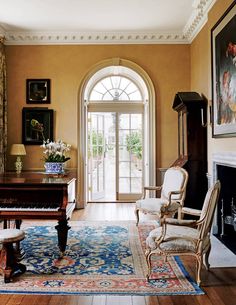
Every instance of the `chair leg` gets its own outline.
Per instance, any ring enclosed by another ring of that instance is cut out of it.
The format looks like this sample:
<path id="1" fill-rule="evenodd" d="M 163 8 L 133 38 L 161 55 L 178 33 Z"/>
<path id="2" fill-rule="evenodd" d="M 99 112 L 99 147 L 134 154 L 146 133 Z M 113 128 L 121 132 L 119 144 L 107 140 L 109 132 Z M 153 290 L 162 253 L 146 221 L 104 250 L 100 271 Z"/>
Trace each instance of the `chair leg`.
<path id="1" fill-rule="evenodd" d="M 148 249 L 147 251 L 146 249 L 145 256 L 148 268 L 148 272 L 146 276 L 146 279 L 148 282 L 151 274 L 151 256 L 152 254 L 150 249 Z"/>
<path id="2" fill-rule="evenodd" d="M 208 271 L 210 267 L 209 260 L 209 256 L 211 249 L 211 244 L 209 244 L 209 246 L 205 254 L 204 259 L 204 264 L 207 270 Z"/>
<path id="3" fill-rule="evenodd" d="M 197 272 L 196 276 L 196 280 L 199 287 L 201 283 L 201 276 L 202 260 L 202 255 L 200 254 L 198 255 L 197 256 L 197 269 L 196 274 Z"/>
<path id="4" fill-rule="evenodd" d="M 139 209 L 136 208 L 135 210 L 136 222 L 136 226 L 138 226 L 139 220 Z"/>

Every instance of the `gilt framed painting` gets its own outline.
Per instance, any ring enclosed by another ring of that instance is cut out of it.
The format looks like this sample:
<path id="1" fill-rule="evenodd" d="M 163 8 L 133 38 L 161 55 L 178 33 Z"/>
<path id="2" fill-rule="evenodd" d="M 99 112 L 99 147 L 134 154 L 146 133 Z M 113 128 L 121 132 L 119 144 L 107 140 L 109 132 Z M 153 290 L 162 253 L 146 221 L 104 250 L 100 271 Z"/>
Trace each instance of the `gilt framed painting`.
<path id="1" fill-rule="evenodd" d="M 211 34 L 212 68 L 212 137 L 229 137 L 236 136 L 236 6 L 234 2 L 228 9 L 212 29 Z"/>
<path id="2" fill-rule="evenodd" d="M 26 107 L 22 109 L 22 143 L 28 145 L 40 145 L 44 143 L 42 142 L 48 139 L 53 142 L 53 110 L 51 109 L 37 107 L 33 108 L 26 108 Z"/>

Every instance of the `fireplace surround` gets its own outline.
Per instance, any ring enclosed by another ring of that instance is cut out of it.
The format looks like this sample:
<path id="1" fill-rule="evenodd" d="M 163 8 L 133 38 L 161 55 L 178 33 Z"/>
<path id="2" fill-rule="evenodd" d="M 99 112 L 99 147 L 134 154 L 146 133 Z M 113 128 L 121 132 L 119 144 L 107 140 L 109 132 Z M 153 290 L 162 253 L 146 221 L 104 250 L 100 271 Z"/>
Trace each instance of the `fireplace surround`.
<path id="1" fill-rule="evenodd" d="M 227 247 L 236 254 L 236 186 L 235 188 L 236 180 L 236 153 L 232 152 L 223 152 L 219 153 L 214 153 L 212 160 L 212 184 L 217 180 L 221 180 L 221 191 L 217 209 L 216 210 L 213 226 L 213 234 Z"/>

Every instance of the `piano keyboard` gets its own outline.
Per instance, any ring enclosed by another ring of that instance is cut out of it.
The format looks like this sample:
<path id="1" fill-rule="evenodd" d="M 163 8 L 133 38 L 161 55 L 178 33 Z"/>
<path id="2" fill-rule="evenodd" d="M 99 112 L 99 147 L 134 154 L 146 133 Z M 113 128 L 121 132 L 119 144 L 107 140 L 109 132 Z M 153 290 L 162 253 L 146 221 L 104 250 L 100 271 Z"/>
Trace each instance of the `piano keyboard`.
<path id="1" fill-rule="evenodd" d="M 60 204 L 56 203 L 32 202 L 18 202 L 16 203 L 8 204 L 0 203 L 0 211 L 40 211 L 47 212 L 58 211 L 60 208 Z"/>

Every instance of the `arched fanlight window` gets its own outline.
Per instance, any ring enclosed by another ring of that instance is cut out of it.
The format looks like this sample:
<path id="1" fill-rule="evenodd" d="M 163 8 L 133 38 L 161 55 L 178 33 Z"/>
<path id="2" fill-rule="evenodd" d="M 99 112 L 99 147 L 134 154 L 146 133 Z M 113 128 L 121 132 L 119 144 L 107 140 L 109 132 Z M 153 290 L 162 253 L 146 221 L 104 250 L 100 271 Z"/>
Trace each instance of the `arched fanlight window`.
<path id="1" fill-rule="evenodd" d="M 90 95 L 89 100 L 92 101 L 143 101 L 140 89 L 138 87 L 133 81 L 126 77 L 120 76 L 109 76 L 102 79 L 98 82 L 95 85 L 92 89 Z"/>

